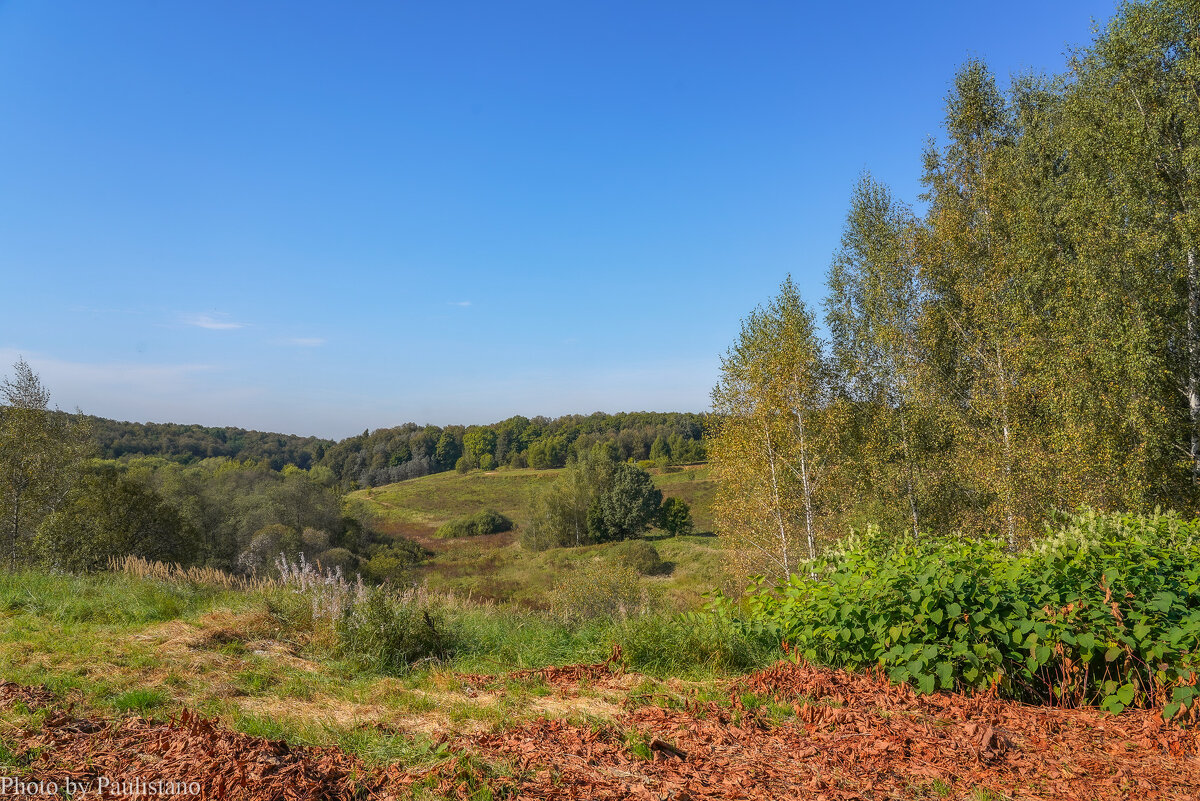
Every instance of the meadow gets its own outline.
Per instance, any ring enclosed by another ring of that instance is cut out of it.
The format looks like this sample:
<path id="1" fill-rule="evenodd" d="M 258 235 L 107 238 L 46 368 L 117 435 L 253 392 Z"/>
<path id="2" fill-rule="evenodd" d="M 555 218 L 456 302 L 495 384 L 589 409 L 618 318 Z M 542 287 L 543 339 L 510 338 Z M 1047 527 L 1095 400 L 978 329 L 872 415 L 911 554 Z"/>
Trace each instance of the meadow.
<path id="1" fill-rule="evenodd" d="M 442 473 L 351 493 L 346 501 L 384 534 L 412 539 L 435 553 L 414 570 L 414 580 L 432 590 L 480 600 L 512 603 L 531 608 L 548 608 L 554 589 L 572 581 L 584 569 L 595 571 L 628 562 L 629 548 L 625 542 L 535 552 L 522 549 L 517 542 L 517 531 L 448 540 L 435 537 L 436 530 L 447 522 L 490 508 L 518 522 L 523 519 L 530 493 L 553 482 L 562 470 L 507 469 L 493 472 Z M 653 529 L 645 537 L 661 558 L 640 580 L 647 590 L 663 597 L 668 607 L 680 611 L 701 605 L 704 594 L 716 588 L 732 589 L 718 542 L 712 534 L 712 501 L 716 486 L 702 464 L 654 472 L 653 481 L 666 497 L 679 497 L 691 506 L 696 534 L 671 538 Z"/>

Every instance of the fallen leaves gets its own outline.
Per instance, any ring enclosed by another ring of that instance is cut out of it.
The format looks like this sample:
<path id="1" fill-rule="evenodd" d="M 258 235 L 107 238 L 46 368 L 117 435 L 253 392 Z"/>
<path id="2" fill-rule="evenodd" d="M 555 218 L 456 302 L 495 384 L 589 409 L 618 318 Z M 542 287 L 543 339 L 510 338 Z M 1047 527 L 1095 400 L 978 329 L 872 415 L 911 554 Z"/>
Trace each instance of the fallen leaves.
<path id="1" fill-rule="evenodd" d="M 409 798 L 422 786 L 448 798 L 469 799 L 485 788 L 494 795 L 518 799 L 612 801 L 764 801 L 782 798 L 807 798 L 831 801 L 889 798 L 967 797 L 981 789 L 1003 798 L 1054 801 L 1105 799 L 1200 799 L 1200 734 L 1163 721 L 1156 711 L 1130 710 L 1116 717 L 1092 710 L 1033 707 L 982 695 L 918 695 L 877 675 L 848 673 L 785 661 L 730 684 L 730 703 L 689 701 L 683 709 L 642 706 L 627 711 L 612 725 L 582 725 L 544 717 L 502 730 L 458 737 L 448 744 L 452 757 L 423 772 L 398 766 L 369 772 L 356 758 L 335 749 L 298 747 L 237 733 L 189 712 L 169 722 L 81 720 L 54 708 L 54 696 L 42 690 L 0 683 L 0 703 L 48 708 L 40 729 L 26 733 L 22 744 L 34 776 L 47 779 L 130 778 L 200 782 L 203 797 L 251 801 L 283 799 Z M 615 660 L 595 665 L 569 666 L 536 672 L 558 690 L 569 693 L 581 681 L 593 682 L 612 671 Z M 650 761 L 637 756 L 628 745 L 632 736 L 649 745 Z M 775 702 L 749 709 L 742 701 L 749 693 Z"/>

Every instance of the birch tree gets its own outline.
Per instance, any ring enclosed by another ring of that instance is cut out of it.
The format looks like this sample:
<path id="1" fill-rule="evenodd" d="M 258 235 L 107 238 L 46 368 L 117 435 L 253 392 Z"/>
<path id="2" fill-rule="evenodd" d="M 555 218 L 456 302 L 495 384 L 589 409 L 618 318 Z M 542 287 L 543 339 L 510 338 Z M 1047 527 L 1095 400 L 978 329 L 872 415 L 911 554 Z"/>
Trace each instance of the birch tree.
<path id="1" fill-rule="evenodd" d="M 927 300 L 911 242 L 917 222 L 909 209 L 895 202 L 887 188 L 865 175 L 854 190 L 841 244 L 831 266 L 827 283 L 826 320 L 831 333 L 833 362 L 848 396 L 872 415 L 874 436 L 858 441 L 860 469 L 880 477 L 872 485 L 904 504 L 913 538 L 918 539 L 922 521 L 921 474 L 927 466 L 919 442 L 922 413 L 919 372 L 922 362 L 920 327 Z"/>
<path id="2" fill-rule="evenodd" d="M 718 533 L 726 537 L 745 572 L 785 578 L 805 559 L 815 558 L 822 535 L 822 485 L 828 462 L 824 414 L 828 404 L 829 370 L 820 340 L 816 336 L 813 317 L 789 276 L 772 302 L 753 311 L 743 322 L 739 336 L 722 361 L 722 376 L 713 393 L 713 406 L 721 422 L 711 438 L 708 454 L 719 483 L 715 505 Z"/>

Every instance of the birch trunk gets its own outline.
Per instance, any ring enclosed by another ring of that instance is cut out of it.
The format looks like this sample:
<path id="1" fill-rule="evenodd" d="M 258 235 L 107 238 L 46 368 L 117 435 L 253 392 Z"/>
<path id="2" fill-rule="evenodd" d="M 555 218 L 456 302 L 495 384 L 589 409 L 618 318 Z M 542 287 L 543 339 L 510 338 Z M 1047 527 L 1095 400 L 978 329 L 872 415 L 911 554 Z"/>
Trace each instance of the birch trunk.
<path id="1" fill-rule="evenodd" d="M 1186 390 L 1191 428 L 1190 433 L 1190 457 L 1194 487 L 1200 481 L 1200 274 L 1200 267 L 1197 263 L 1196 248 L 1192 247 L 1187 252 L 1187 290 L 1188 294 L 1186 328 L 1187 342 L 1187 386 Z"/>
<path id="2" fill-rule="evenodd" d="M 807 542 L 810 560 L 816 559 L 815 538 L 813 526 L 813 513 L 811 492 L 807 468 L 807 445 L 805 435 L 803 413 L 796 411 L 800 449 L 800 473 L 805 510 Z"/>
<path id="3" fill-rule="evenodd" d="M 764 425 L 772 491 L 772 503 L 779 531 L 781 561 L 786 576 L 791 576 L 791 566 L 789 548 L 778 482 L 775 451 L 772 441 L 769 421 L 765 421 Z"/>

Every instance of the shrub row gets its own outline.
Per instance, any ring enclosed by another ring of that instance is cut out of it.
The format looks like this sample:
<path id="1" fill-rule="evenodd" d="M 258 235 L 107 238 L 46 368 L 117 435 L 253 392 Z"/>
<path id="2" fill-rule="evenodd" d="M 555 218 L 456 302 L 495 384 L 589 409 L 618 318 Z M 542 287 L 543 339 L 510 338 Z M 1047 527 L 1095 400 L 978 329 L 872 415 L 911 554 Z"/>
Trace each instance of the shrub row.
<path id="1" fill-rule="evenodd" d="M 1011 554 L 998 542 L 951 538 L 895 541 L 874 530 L 848 540 L 779 587 L 754 586 L 740 604 L 718 595 L 710 609 L 749 632 L 782 639 L 809 661 L 852 668 L 882 667 L 895 682 L 910 682 L 921 691 L 994 687 L 1009 698 L 1063 705 L 1094 704 L 1117 713 L 1128 706 L 1163 706 L 1166 718 L 1192 709 L 1200 651 L 1200 523 L 1169 514 L 1134 517 L 1085 513 L 1062 520 L 1026 551 Z"/>
<path id="2" fill-rule="evenodd" d="M 513 530 L 513 523 L 509 518 L 492 509 L 486 509 L 475 514 L 459 518 L 442 525 L 435 531 L 435 536 L 439 538 L 454 538 L 485 535 Z"/>

